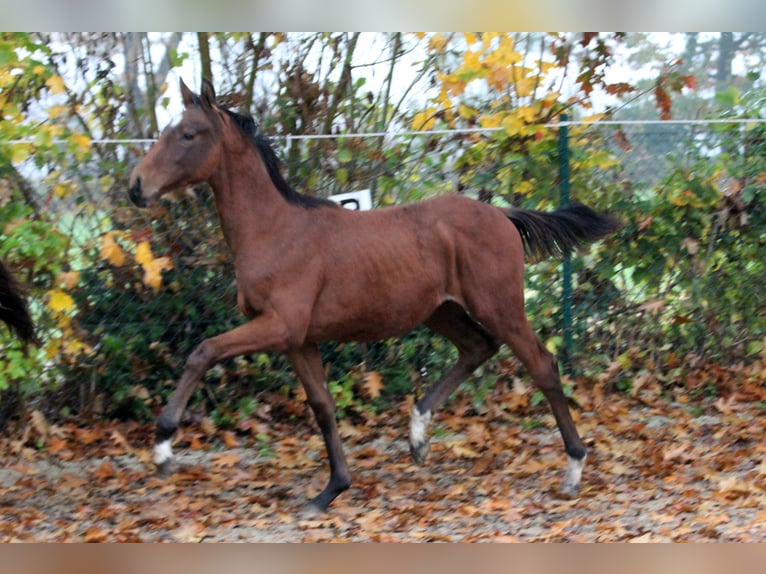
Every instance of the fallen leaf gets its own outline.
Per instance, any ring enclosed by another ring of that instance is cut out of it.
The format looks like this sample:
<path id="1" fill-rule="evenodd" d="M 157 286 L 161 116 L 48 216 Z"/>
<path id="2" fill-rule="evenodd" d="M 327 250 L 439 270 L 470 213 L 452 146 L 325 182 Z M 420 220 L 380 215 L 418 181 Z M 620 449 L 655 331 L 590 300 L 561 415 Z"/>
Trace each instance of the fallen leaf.
<path id="1" fill-rule="evenodd" d="M 455 455 L 461 458 L 466 458 L 470 459 L 477 458 L 481 457 L 481 454 L 470 448 L 456 443 L 450 443 L 450 448 Z"/>
<path id="2" fill-rule="evenodd" d="M 214 436 L 217 432 L 217 428 L 215 423 L 212 419 L 208 417 L 204 417 L 200 423 L 200 427 L 206 436 L 210 437 Z"/>
<path id="3" fill-rule="evenodd" d="M 69 443 L 65 440 L 56 436 L 51 436 L 46 446 L 49 453 L 54 454 L 60 453 L 69 449 Z"/>
<path id="4" fill-rule="evenodd" d="M 102 528 L 93 526 L 87 529 L 83 538 L 85 542 L 94 543 L 104 542 L 107 541 L 107 534 Z"/>
<path id="5" fill-rule="evenodd" d="M 222 435 L 222 439 L 224 443 L 227 448 L 236 448 L 240 446 L 235 434 L 231 431 L 224 431 Z"/>
<path id="6" fill-rule="evenodd" d="M 231 467 L 239 464 L 241 460 L 241 456 L 237 454 L 233 453 L 222 453 L 212 455 L 211 460 L 211 465 L 215 466 L 226 467 Z"/>
<path id="7" fill-rule="evenodd" d="M 35 409 L 32 412 L 30 416 L 33 427 L 41 437 L 44 441 L 47 438 L 49 430 L 49 425 L 44 415 L 40 411 Z"/>
<path id="8" fill-rule="evenodd" d="M 96 477 L 101 480 L 112 478 L 114 478 L 117 474 L 110 460 L 104 459 L 95 472 Z"/>
<path id="9" fill-rule="evenodd" d="M 201 541 L 205 536 L 206 532 L 206 528 L 204 524 L 197 522 L 187 522 L 171 534 L 171 537 L 177 542 L 185 543 Z"/>
<path id="10" fill-rule="evenodd" d="M 383 386 L 383 379 L 380 373 L 376 371 L 366 372 L 363 378 L 362 388 L 363 388 L 365 396 L 369 399 L 374 399 L 380 396 Z"/>

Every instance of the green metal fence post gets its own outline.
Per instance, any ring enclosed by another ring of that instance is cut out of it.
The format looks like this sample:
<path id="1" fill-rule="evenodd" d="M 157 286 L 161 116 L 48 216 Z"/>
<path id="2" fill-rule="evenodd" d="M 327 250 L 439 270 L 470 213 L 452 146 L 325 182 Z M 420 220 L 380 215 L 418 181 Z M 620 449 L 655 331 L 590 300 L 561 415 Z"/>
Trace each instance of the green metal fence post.
<path id="1" fill-rule="evenodd" d="M 573 342 L 572 315 L 572 269 L 571 260 L 569 256 L 564 258 L 562 269 L 562 317 L 563 339 L 563 353 L 561 357 L 565 373 L 571 375 L 572 369 L 571 363 Z M 561 114 L 560 118 L 562 124 L 559 129 L 559 164 L 560 206 L 566 206 L 570 201 L 570 174 L 567 114 Z"/>

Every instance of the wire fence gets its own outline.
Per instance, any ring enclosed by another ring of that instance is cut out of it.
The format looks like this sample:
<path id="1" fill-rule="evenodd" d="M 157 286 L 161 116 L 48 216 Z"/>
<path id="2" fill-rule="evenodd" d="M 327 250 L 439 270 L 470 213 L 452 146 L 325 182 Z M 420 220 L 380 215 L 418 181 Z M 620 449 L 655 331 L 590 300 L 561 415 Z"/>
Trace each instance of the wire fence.
<path id="1" fill-rule="evenodd" d="M 711 335 L 727 353 L 747 358 L 761 338 L 763 302 L 747 292 L 724 294 L 719 282 L 730 278 L 754 289 L 766 279 L 762 263 L 745 261 L 749 253 L 732 253 L 748 240 L 756 250 L 764 245 L 765 126 L 763 120 L 720 120 L 716 121 L 560 123 L 539 128 L 567 136 L 531 157 L 497 143 L 502 132 L 495 129 L 276 137 L 286 176 L 299 191 L 322 196 L 370 188 L 375 208 L 450 192 L 464 193 L 500 205 L 514 204 L 548 209 L 570 200 L 560 192 L 564 188 L 575 199 L 620 216 L 627 224 L 615 239 L 572 260 L 563 280 L 561 262 L 540 262 L 528 267 L 527 294 L 529 317 L 544 342 L 566 359 L 574 374 L 605 369 L 619 359 L 627 366 L 655 362 L 683 338 L 702 337 L 685 352 L 709 353 Z M 81 408 L 106 399 L 114 410 L 149 393 L 166 392 L 180 373 L 184 359 L 200 341 L 240 324 L 233 270 L 217 220 L 211 194 L 202 186 L 173 196 L 145 212 L 129 205 L 126 186 L 129 169 L 153 140 L 94 140 L 91 159 L 62 167 L 57 176 L 71 183 L 68 193 L 54 193 L 44 184 L 35 193 L 40 208 L 52 214 L 66 240 L 67 267 L 80 275 L 76 285 L 71 286 L 73 331 L 64 334 L 60 324 L 49 322 L 45 339 L 75 338 L 85 344 L 75 357 L 49 351 L 44 371 L 62 393 L 77 396 Z M 400 340 L 361 345 L 324 345 L 330 381 L 337 385 L 363 372 L 378 371 L 394 391 L 417 390 L 442 372 L 456 356 L 451 346 L 419 329 Z M 242 395 L 291 384 L 292 376 L 280 357 L 260 355 L 225 362 L 207 375 L 204 393 L 212 401 L 223 400 L 223 383 L 236 381 Z M 136 244 L 149 243 L 154 258 L 168 257 L 160 286 L 147 285 L 145 267 L 136 258 Z M 495 366 L 481 373 L 486 381 L 508 376 L 509 357 L 502 353 Z M 472 150 L 483 141 L 494 141 L 501 154 L 469 161 Z M 43 293 L 32 292 L 32 307 L 38 315 L 48 311 Z M 727 268 L 727 257 L 740 258 L 744 265 Z M 106 236 L 118 246 L 108 251 Z"/>

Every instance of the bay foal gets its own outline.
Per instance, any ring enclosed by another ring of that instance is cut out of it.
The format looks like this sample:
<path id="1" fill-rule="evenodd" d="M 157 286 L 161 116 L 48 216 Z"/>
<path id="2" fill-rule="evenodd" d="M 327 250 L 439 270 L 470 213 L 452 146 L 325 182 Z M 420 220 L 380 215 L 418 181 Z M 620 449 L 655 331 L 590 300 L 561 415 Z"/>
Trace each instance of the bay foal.
<path id="1" fill-rule="evenodd" d="M 327 485 L 311 502 L 312 507 L 323 510 L 350 485 L 350 475 L 337 430 L 334 401 L 327 387 L 318 345 L 322 341 L 369 341 L 398 336 L 423 323 L 454 343 L 460 352 L 457 362 L 412 409 L 410 443 L 413 459 L 423 463 L 428 451 L 427 430 L 433 414 L 459 383 L 505 344 L 513 350 L 550 403 L 568 455 L 568 468 L 560 491 L 570 495 L 577 493 L 586 453 L 570 414 L 554 358 L 538 340 L 528 324 L 524 309 L 523 277 L 525 252 L 536 257 L 567 254 L 616 230 L 616 220 L 576 203 L 550 213 L 516 209 L 500 209 L 460 195 L 448 195 L 420 202 L 365 212 L 352 212 L 295 191 L 280 175 L 278 160 L 267 138 L 258 132 L 252 119 L 219 106 L 212 84 L 204 82 L 199 96 L 181 82 L 181 93 L 185 110 L 179 123 L 167 129 L 130 175 L 129 197 L 139 207 L 171 189 L 206 181 L 213 190 L 217 211 L 235 266 L 239 308 L 250 321 L 230 331 L 203 341 L 189 356 L 180 381 L 158 419 L 154 461 L 162 468 L 171 460 L 171 440 L 194 388 L 203 373 L 216 362 L 229 357 L 267 351 L 285 352 L 305 389 L 309 403 L 324 438 L 331 472 Z"/>

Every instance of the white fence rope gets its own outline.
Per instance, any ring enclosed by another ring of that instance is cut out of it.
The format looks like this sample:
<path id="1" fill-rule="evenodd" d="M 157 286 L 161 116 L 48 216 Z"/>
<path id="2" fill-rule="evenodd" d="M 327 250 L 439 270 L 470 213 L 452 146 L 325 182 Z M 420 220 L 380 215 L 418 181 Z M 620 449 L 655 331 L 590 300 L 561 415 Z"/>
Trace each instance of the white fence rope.
<path id="1" fill-rule="evenodd" d="M 385 137 L 391 138 L 472 133 L 491 133 L 504 130 L 501 126 L 490 128 L 461 128 L 451 129 L 384 132 L 349 133 L 331 134 L 315 134 L 271 136 L 275 139 L 283 139 L 289 144 L 292 140 L 345 139 L 356 138 Z M 538 127 L 553 129 L 565 126 L 614 126 L 618 125 L 631 126 L 645 125 L 649 126 L 666 125 L 704 125 L 727 124 L 740 124 L 745 125 L 766 123 L 766 119 L 758 118 L 750 119 L 674 120 L 617 120 L 583 121 L 571 120 L 554 123 L 542 124 Z M 114 144 L 118 145 L 149 144 L 156 142 L 157 138 L 131 139 L 107 139 L 91 139 L 90 144 Z M 17 140 L 0 141 L 4 145 L 35 145 L 33 140 Z M 70 143 L 69 140 L 54 139 L 51 143 L 59 145 Z"/>

